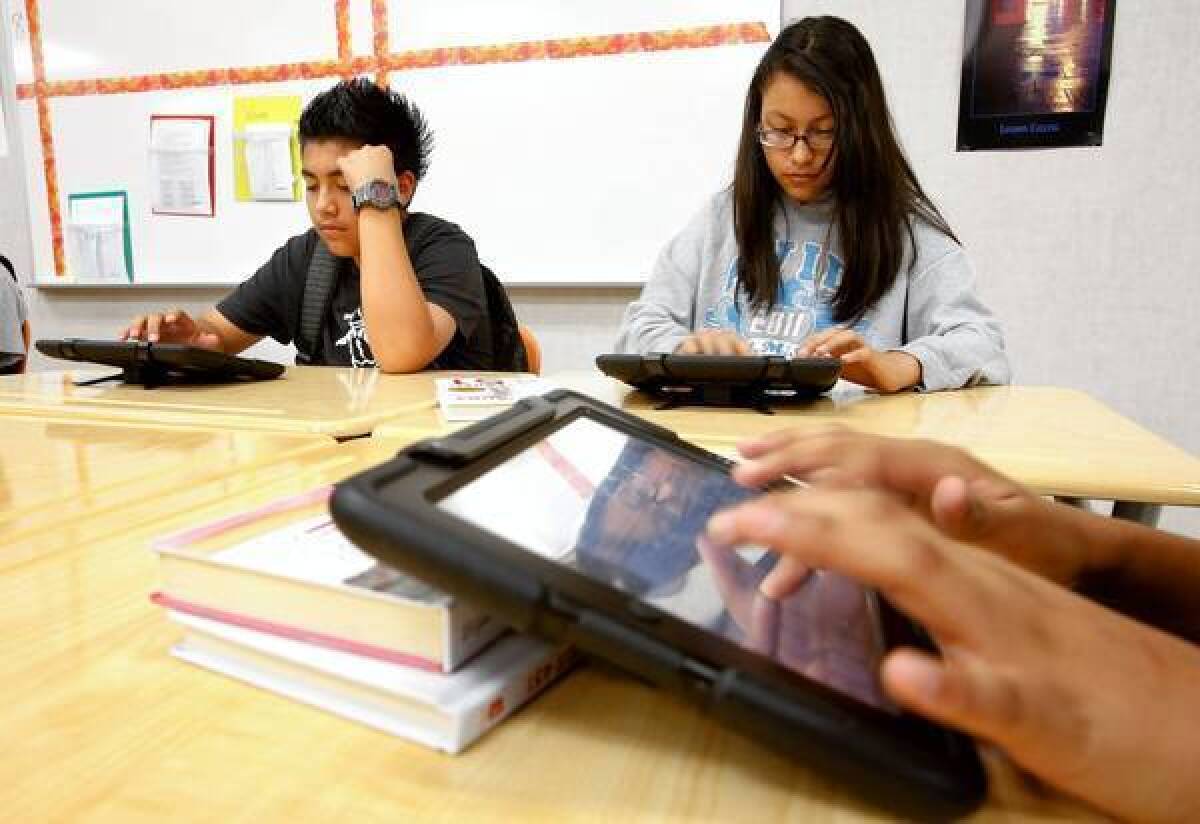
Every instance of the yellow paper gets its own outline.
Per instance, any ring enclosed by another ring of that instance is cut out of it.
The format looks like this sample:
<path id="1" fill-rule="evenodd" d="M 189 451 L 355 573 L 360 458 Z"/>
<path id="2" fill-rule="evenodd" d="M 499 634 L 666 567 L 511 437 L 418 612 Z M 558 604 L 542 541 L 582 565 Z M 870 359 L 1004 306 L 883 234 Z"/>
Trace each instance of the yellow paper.
<path id="1" fill-rule="evenodd" d="M 235 98 L 233 111 L 235 196 L 238 201 L 251 201 L 256 199 L 252 190 L 250 176 L 246 158 L 246 135 L 253 131 L 252 127 L 275 126 L 287 126 L 290 130 L 290 141 L 292 173 L 295 180 L 292 190 L 292 201 L 301 198 L 302 184 L 298 173 L 301 164 L 299 147 L 296 130 L 302 107 L 301 96 L 253 96 Z"/>

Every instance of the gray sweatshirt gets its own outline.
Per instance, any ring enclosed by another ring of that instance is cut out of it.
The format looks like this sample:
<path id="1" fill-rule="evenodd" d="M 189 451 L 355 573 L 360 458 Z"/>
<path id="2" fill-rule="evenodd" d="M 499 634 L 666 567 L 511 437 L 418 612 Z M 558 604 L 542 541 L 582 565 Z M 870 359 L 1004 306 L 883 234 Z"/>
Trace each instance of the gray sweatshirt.
<path id="1" fill-rule="evenodd" d="M 775 220 L 776 249 L 781 261 L 781 285 L 775 302 L 768 309 L 754 310 L 736 288 L 737 246 L 733 227 L 731 191 L 719 192 L 664 249 L 639 299 L 628 306 L 614 351 L 644 354 L 671 352 L 693 331 L 720 329 L 735 331 L 757 353 L 791 357 L 807 337 L 835 325 L 830 302 L 844 270 L 836 227 L 831 225 L 831 201 L 803 204 L 789 202 L 777 212 Z M 910 272 L 908 254 L 894 284 L 853 328 L 877 351 L 904 350 L 921 361 L 923 390 L 934 390 L 1010 382 L 1010 371 L 999 324 L 975 294 L 975 273 L 963 249 L 951 239 L 919 219 L 914 219 L 916 261 Z"/>

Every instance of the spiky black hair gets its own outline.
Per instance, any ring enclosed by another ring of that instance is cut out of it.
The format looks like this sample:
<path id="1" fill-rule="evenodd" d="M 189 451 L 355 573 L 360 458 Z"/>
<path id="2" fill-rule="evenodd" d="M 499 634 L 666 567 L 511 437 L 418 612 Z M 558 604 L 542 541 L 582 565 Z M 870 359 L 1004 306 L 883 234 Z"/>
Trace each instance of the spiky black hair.
<path id="1" fill-rule="evenodd" d="M 434 137 L 421 111 L 403 95 L 377 85 L 366 77 L 358 77 L 338 84 L 317 96 L 306 106 L 299 120 L 299 136 L 302 146 L 306 141 L 333 138 L 349 139 L 368 145 L 385 145 L 391 150 L 397 175 L 408 170 L 420 181 L 428 169 Z"/>

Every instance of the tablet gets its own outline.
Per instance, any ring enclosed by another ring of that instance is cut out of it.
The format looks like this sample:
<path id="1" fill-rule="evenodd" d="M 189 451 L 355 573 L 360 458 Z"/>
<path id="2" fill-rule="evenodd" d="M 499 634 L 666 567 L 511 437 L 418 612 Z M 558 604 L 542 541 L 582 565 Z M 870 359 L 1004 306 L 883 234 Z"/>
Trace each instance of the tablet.
<path id="1" fill-rule="evenodd" d="M 894 645 L 929 646 L 919 631 L 878 595 L 839 575 L 817 570 L 788 599 L 766 599 L 757 588 L 777 558 L 762 547 L 716 548 L 700 538 L 711 513 L 759 494 L 731 481 L 728 461 L 680 440 L 672 433 L 575 392 L 555 390 L 447 437 L 412 444 L 389 462 L 338 484 L 330 504 L 335 522 L 353 541 L 380 560 L 478 604 L 522 631 L 573 644 L 641 678 L 698 702 L 732 727 L 834 776 L 891 810 L 923 820 L 963 815 L 981 802 L 987 785 L 975 749 L 968 738 L 902 711 L 883 694 L 877 676 L 880 659 Z"/>
<path id="2" fill-rule="evenodd" d="M 833 357 L 787 358 L 776 356 L 733 356 L 678 354 L 637 355 L 605 354 L 597 357 L 596 365 L 603 373 L 649 393 L 670 398 L 677 403 L 724 405 L 761 405 L 773 400 L 810 399 L 830 390 L 836 383 L 841 371 L 841 360 Z"/>
<path id="3" fill-rule="evenodd" d="M 54 358 L 107 365 L 121 369 L 121 373 L 110 377 L 150 388 L 167 383 L 180 382 L 230 382 L 278 378 L 285 372 L 285 366 L 273 362 L 234 356 L 207 349 L 179 344 L 132 341 L 69 339 L 60 340 L 46 339 L 36 341 L 36 347 L 41 353 Z"/>

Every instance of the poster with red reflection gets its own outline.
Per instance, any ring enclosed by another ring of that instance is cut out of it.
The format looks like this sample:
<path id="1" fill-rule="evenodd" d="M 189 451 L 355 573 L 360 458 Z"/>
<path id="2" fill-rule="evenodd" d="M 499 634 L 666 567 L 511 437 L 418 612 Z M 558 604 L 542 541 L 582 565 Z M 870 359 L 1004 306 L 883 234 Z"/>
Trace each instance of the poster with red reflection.
<path id="1" fill-rule="evenodd" d="M 967 0 L 957 143 L 960 150 L 1087 146 L 1101 146 L 1109 78 L 1116 0 Z"/>

